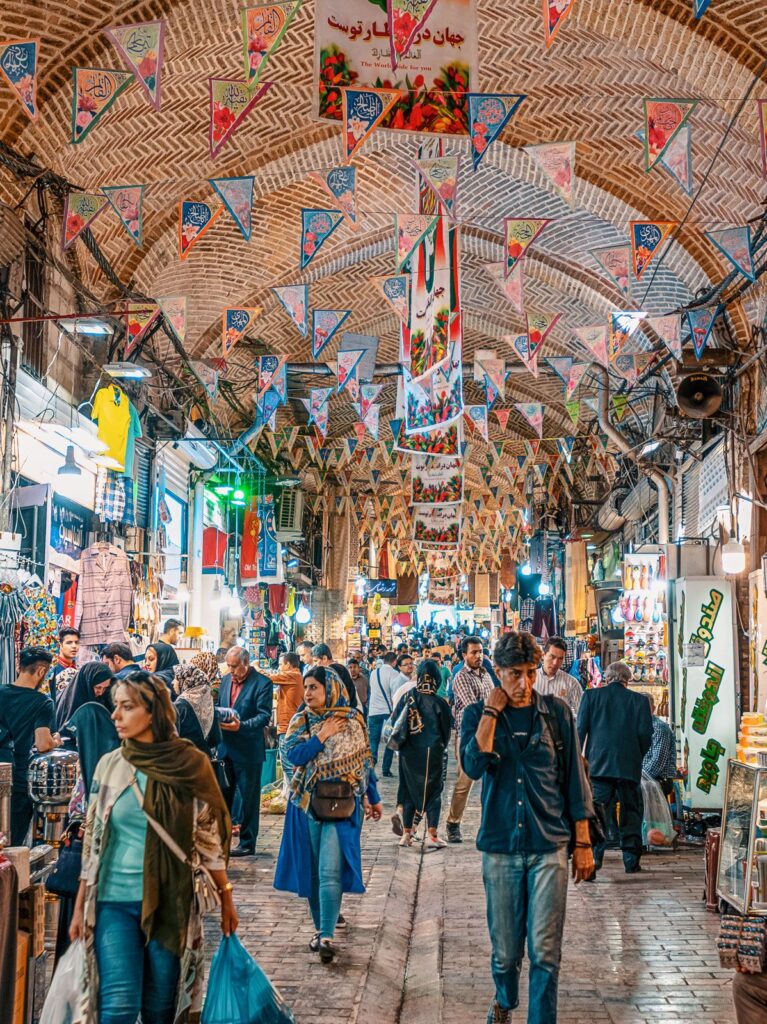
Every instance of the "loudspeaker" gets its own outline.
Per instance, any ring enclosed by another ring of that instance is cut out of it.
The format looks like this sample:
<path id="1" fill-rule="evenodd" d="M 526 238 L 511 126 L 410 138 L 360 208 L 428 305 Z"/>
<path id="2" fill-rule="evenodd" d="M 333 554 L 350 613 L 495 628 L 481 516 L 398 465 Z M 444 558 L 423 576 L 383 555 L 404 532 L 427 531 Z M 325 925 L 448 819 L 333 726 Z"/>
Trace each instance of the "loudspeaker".
<path id="1" fill-rule="evenodd" d="M 681 411 L 687 416 L 694 419 L 704 419 L 715 415 L 721 407 L 723 399 L 723 394 L 721 386 L 715 378 L 703 372 L 693 372 L 682 379 L 676 391 L 677 402 Z"/>

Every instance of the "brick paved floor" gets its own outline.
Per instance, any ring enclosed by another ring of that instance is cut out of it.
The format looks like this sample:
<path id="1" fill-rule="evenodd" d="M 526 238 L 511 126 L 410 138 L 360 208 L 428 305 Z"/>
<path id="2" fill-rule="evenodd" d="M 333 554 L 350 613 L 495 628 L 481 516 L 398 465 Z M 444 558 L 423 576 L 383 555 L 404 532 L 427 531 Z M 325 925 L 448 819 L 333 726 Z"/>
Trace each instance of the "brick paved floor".
<path id="1" fill-rule="evenodd" d="M 419 849 L 399 850 L 388 823 L 396 792 L 396 780 L 383 780 L 384 820 L 363 830 L 363 870 L 368 893 L 343 899 L 350 929 L 337 935 L 340 955 L 331 967 L 322 967 L 306 945 L 314 933 L 305 901 L 273 890 L 272 881 L 283 818 L 265 817 L 259 843 L 262 855 L 244 864 L 232 862 L 242 940 L 292 1006 L 298 1024 L 483 1024 L 491 993 L 489 953 L 479 855 L 472 841 L 423 856 Z M 560 1024 L 680 1024 L 734 1024 L 730 992 L 731 972 L 719 970 L 715 947 L 718 918 L 703 909 L 702 850 L 646 856 L 641 875 L 624 875 L 619 853 L 607 851 L 606 866 L 595 885 L 570 886 L 560 989 Z M 478 824 L 478 792 L 474 792 L 463 828 L 467 839 L 473 840 Z M 514 1015 L 515 1022 L 525 1020 L 526 969 L 523 970 L 523 1003 Z M 216 948 L 216 925 L 209 922 L 210 949 Z"/>

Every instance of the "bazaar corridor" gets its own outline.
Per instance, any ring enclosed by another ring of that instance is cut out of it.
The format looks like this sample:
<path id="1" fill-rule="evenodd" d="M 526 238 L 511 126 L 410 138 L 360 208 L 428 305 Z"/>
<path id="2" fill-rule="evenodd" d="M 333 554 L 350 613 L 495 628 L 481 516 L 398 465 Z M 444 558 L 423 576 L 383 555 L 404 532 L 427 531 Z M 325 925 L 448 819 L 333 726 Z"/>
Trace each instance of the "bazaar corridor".
<path id="1" fill-rule="evenodd" d="M 291 1006 L 298 1024 L 399 1024 L 454 1024 L 483 1019 L 492 991 L 480 858 L 473 841 L 479 822 L 479 794 L 472 794 L 463 832 L 470 842 L 422 855 L 419 847 L 399 850 L 388 817 L 363 829 L 363 868 L 367 894 L 343 897 L 348 929 L 337 934 L 339 957 L 328 969 L 307 948 L 313 932 L 305 901 L 273 890 L 271 882 L 284 819 L 280 816 L 262 818 L 263 855 L 232 868 L 241 920 L 240 937 Z M 720 917 L 706 912 L 703 898 L 703 849 L 684 850 L 645 857 L 642 874 L 624 875 L 619 851 L 609 851 L 597 884 L 569 885 L 558 1024 L 665 1024 L 673 1021 L 700 1024 L 732 1024 L 731 972 L 720 969 L 715 944 Z M 382 794 L 386 809 L 394 805 L 396 780 L 383 779 Z M 216 949 L 217 920 L 210 918 L 210 949 Z M 525 995 L 513 1021 L 525 1021 Z M 522 982 L 525 994 L 528 965 L 524 964 Z"/>

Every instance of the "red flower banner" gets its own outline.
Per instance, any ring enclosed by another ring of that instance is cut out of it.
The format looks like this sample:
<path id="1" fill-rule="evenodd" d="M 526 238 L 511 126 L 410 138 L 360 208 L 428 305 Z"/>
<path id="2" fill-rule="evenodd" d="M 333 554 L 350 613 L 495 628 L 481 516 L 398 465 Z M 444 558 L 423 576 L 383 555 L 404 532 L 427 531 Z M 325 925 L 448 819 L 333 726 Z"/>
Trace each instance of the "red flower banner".
<path id="1" fill-rule="evenodd" d="M 77 145 L 84 139 L 119 96 L 135 80 L 133 74 L 119 70 L 87 67 L 83 68 L 74 67 L 73 72 L 72 131 L 72 142 Z"/>
<path id="2" fill-rule="evenodd" d="M 425 24 L 437 1 L 438 0 L 387 0 L 387 9 L 391 54 L 391 62 L 392 70 L 396 71 L 400 59 L 408 54 L 418 35 L 420 42 Z"/>
<path id="3" fill-rule="evenodd" d="M 244 65 L 246 82 L 251 90 L 256 87 L 270 57 L 278 50 L 284 35 L 301 6 L 302 0 L 286 0 L 286 2 L 273 4 L 263 4 L 246 8 L 241 11 Z"/>
<path id="4" fill-rule="evenodd" d="M 36 120 L 38 113 L 36 93 L 37 83 L 37 68 L 40 39 L 0 41 L 0 70 L 16 94 L 26 115 L 32 120 Z"/>
<path id="5" fill-rule="evenodd" d="M 226 142 L 240 126 L 247 115 L 271 87 L 272 82 L 264 82 L 254 93 L 250 90 L 247 83 L 231 79 L 209 78 L 209 104 L 210 108 L 209 129 L 209 146 L 211 159 L 215 159 Z"/>
<path id="6" fill-rule="evenodd" d="M 126 341 L 122 358 L 127 359 L 137 347 L 161 312 L 158 304 L 146 303 L 128 303 L 126 313 Z"/>
<path id="7" fill-rule="evenodd" d="M 654 98 L 644 100 L 645 126 L 645 170 L 649 171 L 654 168 L 666 152 L 670 144 L 698 105 L 698 100 L 673 98 L 665 99 Z"/>
<path id="8" fill-rule="evenodd" d="M 85 229 L 92 224 L 108 204 L 106 195 L 75 192 L 71 192 L 66 195 L 64 207 L 61 248 L 64 252 Z"/>
<path id="9" fill-rule="evenodd" d="M 143 241 L 143 200 L 145 185 L 134 185 L 132 186 L 103 186 L 102 191 L 117 214 L 133 242 L 141 249 Z"/>
<path id="10" fill-rule="evenodd" d="M 103 31 L 113 43 L 127 68 L 136 75 L 137 81 L 146 94 L 155 110 L 159 110 L 161 106 L 161 73 L 164 51 L 165 21 L 153 21 L 107 28 Z"/>

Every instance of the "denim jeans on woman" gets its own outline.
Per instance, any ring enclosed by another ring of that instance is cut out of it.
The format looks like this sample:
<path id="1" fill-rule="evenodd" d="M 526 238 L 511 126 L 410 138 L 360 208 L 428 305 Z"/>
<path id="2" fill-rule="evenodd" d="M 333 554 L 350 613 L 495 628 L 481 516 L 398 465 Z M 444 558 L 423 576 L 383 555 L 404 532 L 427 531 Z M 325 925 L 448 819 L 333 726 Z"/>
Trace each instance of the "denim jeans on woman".
<path id="1" fill-rule="evenodd" d="M 505 1009 L 515 1009 L 519 1003 L 519 983 L 526 938 L 530 964 L 527 1024 L 557 1024 L 557 995 L 568 880 L 566 847 L 552 852 L 508 854 L 483 853 L 483 880 L 486 894 L 487 916 L 492 948 L 491 966 L 498 1004 Z"/>
<path id="2" fill-rule="evenodd" d="M 316 820 L 310 812 L 307 816 L 312 859 L 310 908 L 314 924 L 321 937 L 332 939 L 341 907 L 343 891 L 342 884 L 343 858 L 337 826 L 333 822 Z"/>
<path id="3" fill-rule="evenodd" d="M 179 958 L 152 939 L 148 944 L 141 928 L 141 902 L 98 902 L 95 935 L 95 952 L 99 978 L 99 1024 L 136 1024 L 140 1013 L 142 1024 L 173 1024 L 180 967 Z"/>

